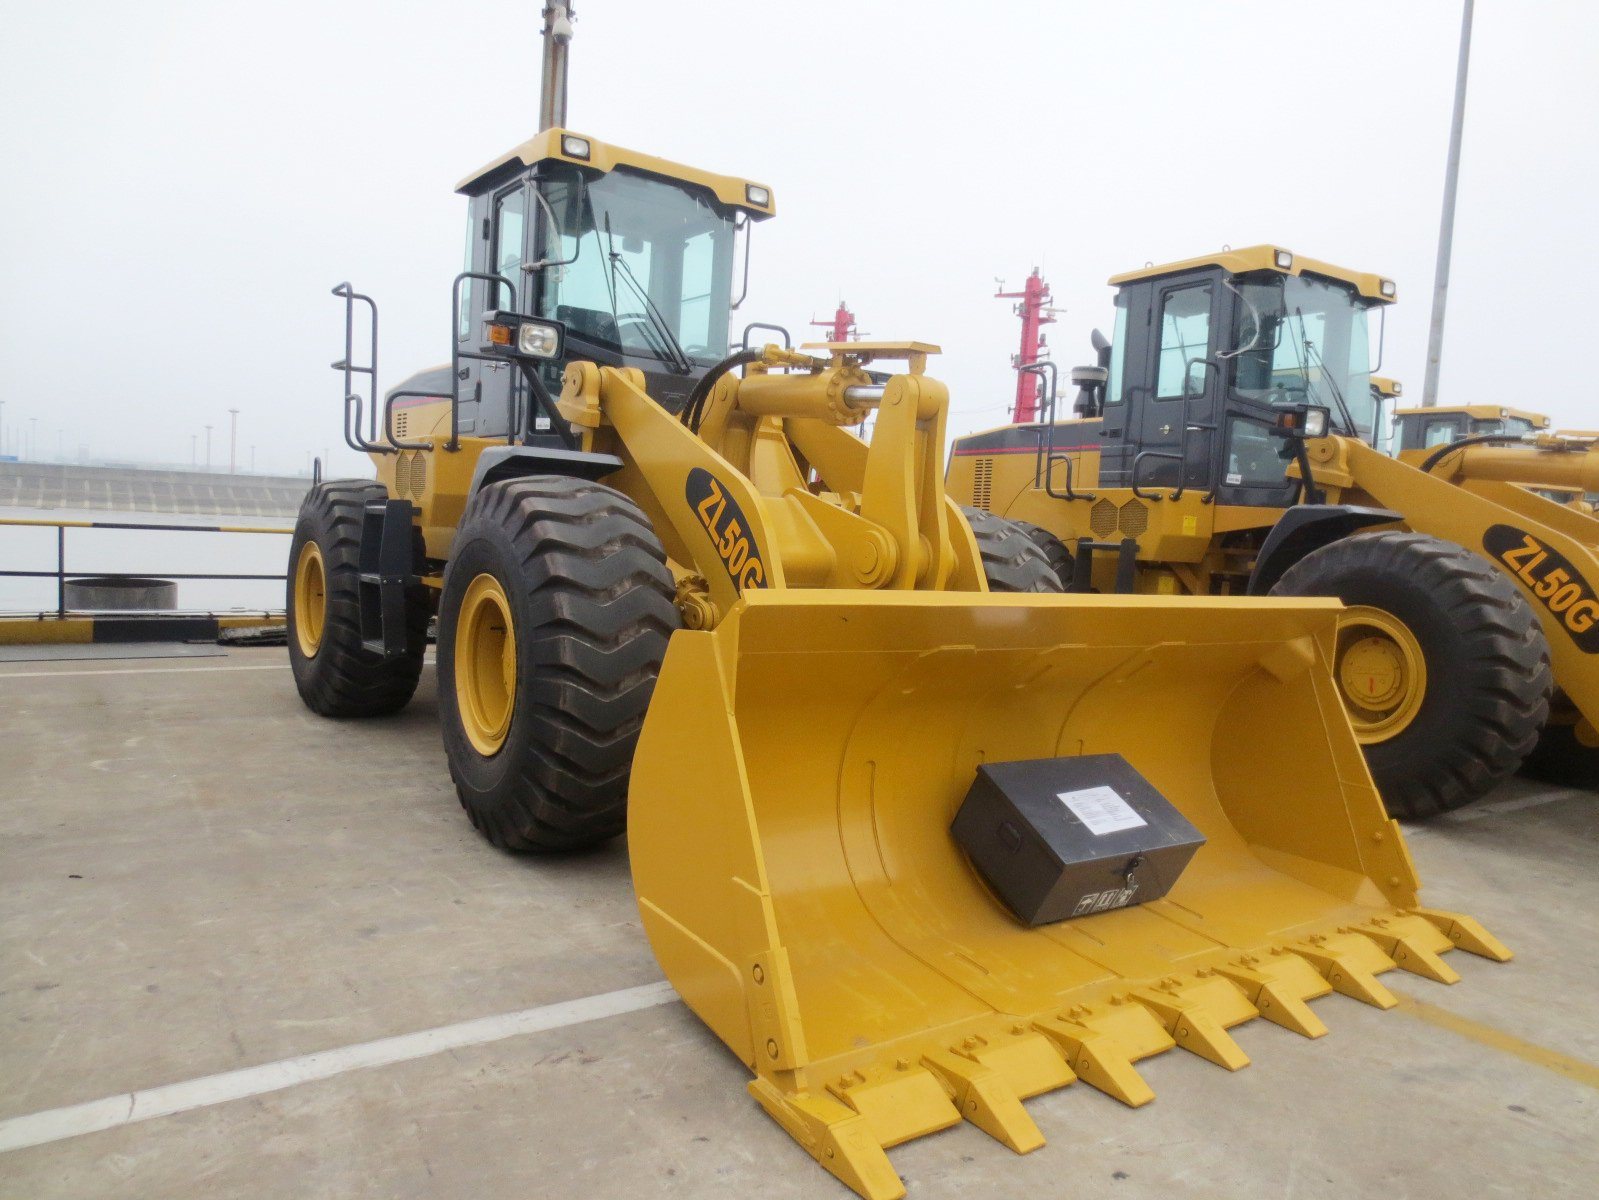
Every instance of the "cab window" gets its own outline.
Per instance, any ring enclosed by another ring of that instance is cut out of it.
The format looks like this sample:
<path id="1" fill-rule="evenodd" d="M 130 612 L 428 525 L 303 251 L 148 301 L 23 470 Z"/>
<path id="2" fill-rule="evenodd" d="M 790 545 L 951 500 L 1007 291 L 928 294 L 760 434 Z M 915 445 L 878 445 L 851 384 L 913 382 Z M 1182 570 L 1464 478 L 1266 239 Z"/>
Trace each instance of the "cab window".
<path id="1" fill-rule="evenodd" d="M 1124 398 L 1126 348 L 1128 335 L 1128 301 L 1126 293 L 1118 293 L 1115 300 L 1116 310 L 1112 341 L 1112 347 L 1104 399 L 1106 405 L 1121 404 Z"/>
<path id="2" fill-rule="evenodd" d="M 1160 344 L 1156 399 L 1178 399 L 1184 396 L 1184 383 L 1190 361 L 1206 358 L 1209 342 L 1211 292 L 1208 285 L 1178 289 L 1168 293 L 1162 303 L 1160 323 Z"/>
<path id="3" fill-rule="evenodd" d="M 520 289 L 520 270 L 523 260 L 524 234 L 527 198 L 525 188 L 520 188 L 497 199 L 495 207 L 493 272 L 504 276 Z"/>

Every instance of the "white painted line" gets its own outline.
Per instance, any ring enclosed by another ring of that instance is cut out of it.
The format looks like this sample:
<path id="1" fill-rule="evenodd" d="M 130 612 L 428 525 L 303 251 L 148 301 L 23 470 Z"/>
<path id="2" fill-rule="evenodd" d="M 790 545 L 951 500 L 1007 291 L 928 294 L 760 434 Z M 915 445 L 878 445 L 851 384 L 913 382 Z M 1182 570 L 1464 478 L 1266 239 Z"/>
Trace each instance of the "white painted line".
<path id="1" fill-rule="evenodd" d="M 8 673 L 0 672 L 0 680 L 12 678 L 58 678 L 91 676 L 175 674 L 274 670 L 288 669 L 290 663 L 284 663 L 231 666 L 216 666 L 189 668 L 148 668 L 56 671 L 35 671 Z"/>
<path id="2" fill-rule="evenodd" d="M 143 675 L 209 673 L 222 673 L 289 669 L 290 663 L 283 663 L 230 666 L 214 666 L 190 668 L 146 668 L 91 670 L 7 672 L 0 671 L 0 681 L 15 678 L 54 678 L 125 675 Z M 434 659 L 424 659 L 424 666 L 436 665 Z"/>
<path id="3" fill-rule="evenodd" d="M 0 1152 L 36 1146 L 138 1122 L 259 1095 L 357 1070 L 409 1061 L 460 1048 L 574 1025 L 672 1003 L 679 998 L 669 983 L 660 982 L 343 1047 L 177 1083 L 150 1088 L 0 1121 Z"/>

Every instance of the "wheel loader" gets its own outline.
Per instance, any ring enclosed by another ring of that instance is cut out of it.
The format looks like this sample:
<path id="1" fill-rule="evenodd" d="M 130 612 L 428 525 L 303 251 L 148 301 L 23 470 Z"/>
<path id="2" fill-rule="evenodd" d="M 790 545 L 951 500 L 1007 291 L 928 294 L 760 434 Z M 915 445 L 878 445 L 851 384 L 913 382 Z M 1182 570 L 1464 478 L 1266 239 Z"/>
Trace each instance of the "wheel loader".
<path id="1" fill-rule="evenodd" d="M 1018 1153 L 1044 1143 L 1022 1100 L 1079 1080 L 1135 1107 L 1153 1098 L 1134 1063 L 1177 1046 L 1233 1071 L 1249 1061 L 1227 1030 L 1258 1015 L 1310 1038 L 1327 1031 L 1306 1002 L 1335 990 L 1381 1008 L 1397 1001 L 1376 975 L 1396 967 L 1444 983 L 1458 978 L 1441 954 L 1456 948 L 1502 962 L 1510 952 L 1471 918 L 1418 905 L 1417 880 L 1398 828 L 1383 810 L 1332 681 L 1340 607 L 1333 599 L 1068 594 L 1023 529 L 981 508 L 961 509 L 943 491 L 948 390 L 926 370 L 936 347 L 915 341 L 728 348 L 738 242 L 775 210 L 768 186 L 698 170 L 553 127 L 467 178 L 469 262 L 453 288 L 450 364 L 378 391 L 375 334 L 364 358 L 354 352 L 368 296 L 340 284 L 346 308 L 345 436 L 375 463 L 377 479 L 320 482 L 307 497 L 290 546 L 289 655 L 301 699 L 328 718 L 374 717 L 403 708 L 418 683 L 430 619 L 437 617 L 437 692 L 445 755 L 463 809 L 493 846 L 544 855 L 580 849 L 626 833 L 643 930 L 668 980 L 751 1073 L 752 1096 L 816 1161 L 867 1200 L 904 1195 L 885 1148 L 967 1121 Z"/>
<path id="2" fill-rule="evenodd" d="M 1332 596 L 1344 601 L 1333 664 L 1338 689 L 1389 812 L 1421 819 L 1469 803 L 1523 765 L 1560 782 L 1599 788 L 1599 520 L 1575 507 L 1554 502 L 1529 488 L 1593 491 L 1599 484 L 1599 444 L 1592 436 L 1553 434 L 1518 409 L 1399 410 L 1401 444 L 1396 458 L 1377 450 L 1382 399 L 1399 387 L 1371 374 L 1381 349 L 1382 313 L 1398 296 L 1394 282 L 1263 244 L 1116 275 L 1114 336 L 1093 335 L 1097 361 L 1068 374 L 1077 391 L 1070 418 L 1055 412 L 1055 365 L 1040 363 L 1049 409 L 1041 421 L 986 430 L 953 441 L 947 487 L 957 501 L 1023 524 L 1072 591 L 1199 596 Z"/>

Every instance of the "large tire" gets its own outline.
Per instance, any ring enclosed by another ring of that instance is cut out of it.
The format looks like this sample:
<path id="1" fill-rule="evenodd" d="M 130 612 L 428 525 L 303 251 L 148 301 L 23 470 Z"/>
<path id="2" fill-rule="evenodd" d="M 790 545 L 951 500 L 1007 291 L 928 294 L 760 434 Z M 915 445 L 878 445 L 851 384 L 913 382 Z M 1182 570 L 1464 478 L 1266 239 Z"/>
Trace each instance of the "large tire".
<path id="1" fill-rule="evenodd" d="M 359 604 L 359 550 L 366 504 L 388 499 L 384 485 L 370 480 L 339 480 L 314 485 L 303 500 L 290 546 L 286 601 L 288 650 L 296 687 L 305 705 L 322 716 L 340 718 L 388 715 L 403 709 L 416 690 L 427 642 L 428 604 L 418 599 L 407 604 L 406 653 L 389 661 L 363 648 Z M 320 571 L 320 605 L 315 579 Z"/>
<path id="2" fill-rule="evenodd" d="M 445 576 L 438 625 L 439 704 L 447 759 L 462 805 L 476 828 L 494 845 L 512 851 L 570 851 L 599 844 L 624 832 L 629 774 L 636 742 L 670 636 L 680 626 L 674 582 L 661 545 L 643 512 L 626 495 L 599 484 L 557 475 L 509 480 L 486 486 L 474 497 L 461 521 Z M 497 684 L 493 655 L 503 653 Z"/>
<path id="3" fill-rule="evenodd" d="M 989 591 L 1015 593 L 1057 593 L 1064 590 L 1061 579 L 1046 558 L 1044 552 L 1020 524 L 977 508 L 962 508 L 976 540 Z"/>
<path id="4" fill-rule="evenodd" d="M 1073 556 L 1062 540 L 1046 529 L 1025 521 L 1013 520 L 1010 522 L 1027 535 L 1039 548 L 1064 589 L 1070 586 L 1073 570 Z"/>
<path id="5" fill-rule="evenodd" d="M 1548 715 L 1552 686 L 1549 650 L 1535 615 L 1517 590 L 1484 559 L 1450 542 L 1411 532 L 1387 531 L 1354 535 L 1319 548 L 1291 567 L 1271 590 L 1275 596 L 1334 596 L 1356 609 L 1343 618 L 1334 673 L 1380 793 L 1390 813 L 1401 818 L 1422 819 L 1469 804 L 1513 773 L 1533 748 Z M 1425 671 L 1403 666 L 1394 669 L 1391 707 L 1367 709 L 1362 706 L 1383 685 L 1382 662 L 1406 663 L 1417 657 Z M 1366 689 L 1367 662 L 1378 664 Z"/>
<path id="6" fill-rule="evenodd" d="M 1525 775 L 1558 785 L 1599 791 L 1599 740 L 1593 739 L 1591 726 L 1583 724 L 1581 716 L 1563 693 L 1558 693 L 1554 707 L 1555 711 L 1522 769 Z"/>

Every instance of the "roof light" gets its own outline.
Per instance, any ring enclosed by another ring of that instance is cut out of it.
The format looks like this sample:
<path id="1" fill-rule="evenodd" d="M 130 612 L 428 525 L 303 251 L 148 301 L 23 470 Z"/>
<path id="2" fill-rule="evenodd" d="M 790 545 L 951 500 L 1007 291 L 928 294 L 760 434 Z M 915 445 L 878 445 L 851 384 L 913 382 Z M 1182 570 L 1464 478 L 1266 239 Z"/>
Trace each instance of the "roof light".
<path id="1" fill-rule="evenodd" d="M 1277 249 L 1274 253 L 1274 260 L 1276 267 L 1282 270 L 1290 270 L 1293 265 L 1293 255 L 1288 251 L 1281 249 Z"/>
<path id="2" fill-rule="evenodd" d="M 1402 395 L 1402 383 L 1396 380 L 1391 382 L 1392 395 L 1395 397 Z"/>
<path id="3" fill-rule="evenodd" d="M 1396 297 L 1397 291 L 1395 282 L 1384 278 L 1380 283 L 1380 293 L 1383 297 L 1392 299 Z"/>
<path id="4" fill-rule="evenodd" d="M 591 155 L 591 145 L 588 139 L 574 135 L 568 134 L 562 136 L 561 143 L 562 153 L 569 157 L 585 160 L 589 159 Z"/>
<path id="5" fill-rule="evenodd" d="M 771 202 L 771 191 L 766 187 L 754 184 L 746 184 L 746 195 L 748 203 L 761 207 L 768 207 Z"/>

